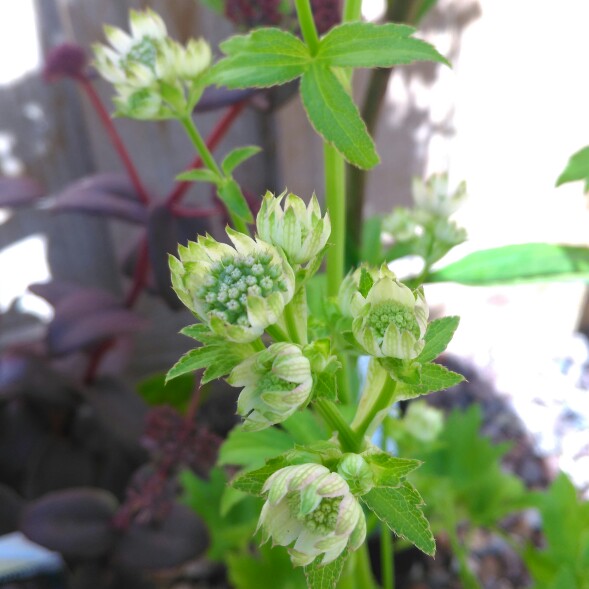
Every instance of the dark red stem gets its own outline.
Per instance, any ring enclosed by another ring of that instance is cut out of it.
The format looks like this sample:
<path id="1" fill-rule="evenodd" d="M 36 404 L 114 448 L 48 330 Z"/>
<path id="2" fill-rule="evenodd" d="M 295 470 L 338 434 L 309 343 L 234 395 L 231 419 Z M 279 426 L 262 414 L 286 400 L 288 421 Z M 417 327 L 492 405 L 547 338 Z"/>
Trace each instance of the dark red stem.
<path id="1" fill-rule="evenodd" d="M 247 101 L 242 101 L 231 106 L 217 124 L 206 141 L 207 147 L 213 151 L 226 134 L 235 120 L 245 108 Z M 177 183 L 166 198 L 166 202 L 171 205 L 180 201 L 192 183 L 185 181 Z M 192 164 L 187 168 L 188 170 L 201 167 L 203 162 L 200 157 L 196 157 Z"/>
<path id="2" fill-rule="evenodd" d="M 128 308 L 132 308 L 145 286 L 150 265 L 149 262 L 149 255 L 147 234 L 145 233 L 142 237 L 139 246 L 138 257 L 134 271 L 131 285 L 125 299 L 125 306 Z"/>
<path id="3" fill-rule="evenodd" d="M 143 184 L 127 150 L 114 124 L 110 115 L 101 100 L 92 83 L 87 78 L 78 78 L 89 99 L 97 113 L 110 139 L 120 158 L 141 201 L 147 205 L 150 201 L 149 195 Z"/>

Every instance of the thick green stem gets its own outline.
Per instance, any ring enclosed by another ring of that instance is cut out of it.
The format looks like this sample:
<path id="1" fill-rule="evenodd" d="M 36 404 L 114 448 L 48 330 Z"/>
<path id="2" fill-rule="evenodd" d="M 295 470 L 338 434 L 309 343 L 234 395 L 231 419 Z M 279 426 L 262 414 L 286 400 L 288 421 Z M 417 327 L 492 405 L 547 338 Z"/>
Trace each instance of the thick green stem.
<path id="1" fill-rule="evenodd" d="M 324 398 L 319 398 L 314 402 L 314 407 L 325 422 L 332 431 L 337 431 L 340 443 L 344 452 L 348 452 L 357 453 L 362 451 L 363 439 L 354 433 L 333 402 Z"/>
<path id="2" fill-rule="evenodd" d="M 296 309 L 291 302 L 284 308 L 284 319 L 291 341 L 300 345 L 305 345 L 308 343 L 306 329 L 303 330 L 299 323 L 296 316 L 295 317 Z"/>
<path id="3" fill-rule="evenodd" d="M 343 11 L 343 22 L 348 22 L 352 21 L 359 20 L 361 15 L 361 10 L 362 0 L 346 0 Z"/>
<path id="4" fill-rule="evenodd" d="M 345 167 L 343 159 L 334 147 L 326 143 L 324 147 L 325 175 L 325 189 L 327 208 L 329 212 L 332 228 L 330 241 L 333 245 L 327 250 L 327 277 L 328 281 L 327 290 L 328 296 L 336 296 L 344 276 L 345 254 L 345 232 L 346 216 L 345 193 Z"/>
<path id="5" fill-rule="evenodd" d="M 355 434 L 362 438 L 366 435 L 366 433 L 374 424 L 375 419 L 380 415 L 384 419 L 384 411 L 391 405 L 394 395 L 396 387 L 396 382 L 388 375 L 376 400 L 372 405 L 367 413 L 359 424 L 354 428 Z"/>
<path id="6" fill-rule="evenodd" d="M 203 163 L 207 168 L 215 173 L 221 179 L 225 177 L 215 160 L 211 152 L 199 132 L 190 116 L 184 116 L 179 119 L 183 126 L 189 138 L 200 156 Z M 228 213 L 235 229 L 245 234 L 249 234 L 247 225 L 243 220 L 228 209 Z"/>
<path id="7" fill-rule="evenodd" d="M 350 384 L 350 366 L 348 356 L 344 353 L 340 353 L 338 358 L 342 366 L 340 370 L 336 374 L 338 390 L 338 397 L 341 403 L 347 405 L 353 402 Z"/>
<path id="8" fill-rule="evenodd" d="M 265 330 L 272 338 L 276 342 L 287 342 L 291 340 L 289 336 L 278 324 L 272 324 L 274 325 L 267 326 Z"/>
<path id="9" fill-rule="evenodd" d="M 310 51 L 311 55 L 315 55 L 319 47 L 319 39 L 311 7 L 310 0 L 295 0 L 295 5 L 301 30 L 304 39 Z"/>

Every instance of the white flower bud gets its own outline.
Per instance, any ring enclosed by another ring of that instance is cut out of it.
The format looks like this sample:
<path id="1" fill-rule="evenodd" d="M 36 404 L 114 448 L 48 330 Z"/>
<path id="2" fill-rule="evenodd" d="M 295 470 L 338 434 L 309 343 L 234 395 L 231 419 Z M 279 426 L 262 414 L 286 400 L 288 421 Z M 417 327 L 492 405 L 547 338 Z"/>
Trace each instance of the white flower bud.
<path id="1" fill-rule="evenodd" d="M 322 557 L 321 564 L 327 564 L 333 561 L 347 548 L 352 551 L 360 547 L 366 537 L 366 524 L 363 510 L 344 479 L 338 474 L 321 465 L 315 463 L 284 467 L 269 477 L 263 488 L 263 492 L 267 494 L 267 500 L 262 509 L 258 526 L 262 531 L 264 543 L 271 537 L 275 545 L 288 546 L 292 561 L 295 566 L 307 566 L 318 557 Z"/>
<path id="2" fill-rule="evenodd" d="M 277 197 L 268 191 L 264 197 L 256 222 L 258 233 L 262 239 L 282 248 L 291 264 L 304 264 L 312 260 L 325 246 L 331 232 L 331 227 L 328 212 L 322 217 L 318 202 L 314 194 L 306 208 L 302 199 L 292 194 L 287 195 L 284 202 L 284 209 L 280 206 L 286 192 Z"/>
<path id="3" fill-rule="evenodd" d="M 233 369 L 227 381 L 230 385 L 244 387 L 239 396 L 237 405 L 238 413 L 245 419 L 243 427 L 244 431 L 257 431 L 282 422 L 309 401 L 313 385 L 313 379 L 309 360 L 303 354 L 299 346 L 280 342 L 272 345 L 267 349 L 251 356 Z"/>

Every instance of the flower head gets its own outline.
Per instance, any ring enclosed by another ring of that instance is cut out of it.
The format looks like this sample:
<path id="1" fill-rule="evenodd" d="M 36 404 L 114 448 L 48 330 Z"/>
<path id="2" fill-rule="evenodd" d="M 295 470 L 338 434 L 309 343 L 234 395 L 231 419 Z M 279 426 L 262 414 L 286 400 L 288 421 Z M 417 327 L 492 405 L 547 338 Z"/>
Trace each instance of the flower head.
<path id="1" fill-rule="evenodd" d="M 353 316 L 352 330 L 357 341 L 370 355 L 377 357 L 389 357 L 407 360 L 417 358 L 425 344 L 424 338 L 429 312 L 422 288 L 413 291 L 397 280 L 395 274 L 384 265 L 379 270 L 362 267 L 347 276 L 341 286 L 339 296 L 340 307 L 344 313 Z"/>
<path id="2" fill-rule="evenodd" d="M 309 360 L 303 355 L 300 347 L 289 343 L 275 343 L 265 350 L 251 356 L 232 370 L 228 380 L 230 385 L 244 387 L 239 396 L 237 405 L 238 413 L 245 418 L 243 429 L 247 431 L 257 431 L 283 421 L 308 402 L 312 391 L 313 381 Z"/>
<path id="3" fill-rule="evenodd" d="M 193 40 L 185 47 L 168 37 L 165 24 L 159 15 L 148 9 L 144 11 L 130 11 L 130 34 L 116 27 L 105 26 L 104 31 L 110 47 L 99 44 L 94 44 L 95 65 L 100 74 L 115 86 L 119 96 L 115 99 L 119 114 L 141 119 L 160 118 L 170 113 L 164 98 L 173 100 L 173 107 L 178 107 L 178 96 L 183 97 L 183 84 L 188 86 L 207 69 L 211 61 L 211 50 L 206 42 Z M 186 99 L 180 97 L 180 102 Z"/>
<path id="4" fill-rule="evenodd" d="M 266 327 L 277 322 L 283 313 L 284 307 L 293 297 L 295 279 L 293 270 L 279 251 L 271 245 L 260 240 L 256 241 L 245 235 L 228 228 L 227 233 L 235 247 L 218 242 L 209 236 L 199 236 L 198 242 L 189 242 L 187 247 L 179 246 L 179 259 L 170 256 L 173 287 L 181 300 L 190 309 L 217 334 L 236 342 L 250 342 L 261 335 Z"/>
<path id="5" fill-rule="evenodd" d="M 328 212 L 322 217 L 318 201 L 314 194 L 307 207 L 299 197 L 289 193 L 284 200 L 284 209 L 280 206 L 286 192 L 277 197 L 268 191 L 264 197 L 256 222 L 258 233 L 262 239 L 281 248 L 291 264 L 303 264 L 313 259 L 325 246 L 331 232 L 331 226 Z"/>
<path id="6" fill-rule="evenodd" d="M 315 560 L 317 556 L 322 556 L 322 564 L 327 564 L 335 560 L 347 547 L 352 551 L 357 549 L 364 541 L 366 534 L 366 524 L 364 514 L 358 501 L 350 491 L 348 484 L 340 475 L 319 464 L 303 464 L 280 469 L 268 478 L 262 490 L 267 494 L 267 499 L 262 509 L 258 526 L 262 529 L 264 542 L 271 537 L 274 543 L 283 546 L 290 546 L 289 551 L 294 566 L 306 566 Z"/>
<path id="7" fill-rule="evenodd" d="M 417 209 L 427 214 L 439 217 L 448 217 L 456 211 L 461 205 L 466 197 L 466 185 L 463 181 L 452 195 L 449 193 L 448 184 L 448 178 L 447 174 L 434 174 L 425 181 L 414 177 L 412 185 L 413 198 Z"/>

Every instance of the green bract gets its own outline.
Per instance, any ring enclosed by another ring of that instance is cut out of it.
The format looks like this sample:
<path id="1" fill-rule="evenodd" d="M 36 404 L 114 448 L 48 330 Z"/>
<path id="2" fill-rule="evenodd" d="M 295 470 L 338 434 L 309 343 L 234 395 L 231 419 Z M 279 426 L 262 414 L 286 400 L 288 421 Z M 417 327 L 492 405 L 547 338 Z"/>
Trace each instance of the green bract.
<path id="1" fill-rule="evenodd" d="M 282 422 L 308 402 L 312 391 L 313 381 L 309 360 L 303 355 L 299 346 L 288 343 L 275 343 L 265 350 L 253 355 L 234 368 L 227 380 L 230 385 L 244 387 L 239 396 L 237 407 L 239 414 L 245 418 L 243 429 L 247 431 L 257 431 Z"/>
<path id="2" fill-rule="evenodd" d="M 295 543 L 288 549 L 294 566 L 306 566 L 322 555 L 321 564 L 327 564 L 335 560 L 345 549 L 356 550 L 363 543 L 366 533 L 366 524 L 363 511 L 357 500 L 351 492 L 347 483 L 340 475 L 319 464 L 304 464 L 282 468 L 269 477 L 263 487 L 263 493 L 267 493 L 267 500 L 262 509 L 258 526 L 261 527 L 264 543 L 271 537 L 275 545 L 288 546 Z"/>
<path id="3" fill-rule="evenodd" d="M 422 289 L 412 290 L 397 280 L 395 274 L 384 265 L 378 270 L 362 267 L 347 276 L 342 285 L 339 295 L 339 300 L 343 313 L 353 316 L 352 330 L 356 339 L 368 354 L 377 357 L 387 357 L 408 360 L 416 358 L 424 348 L 425 342 L 424 337 L 426 330 L 429 311 Z"/>
<path id="4" fill-rule="evenodd" d="M 253 341 L 261 335 L 266 327 L 275 323 L 280 319 L 285 306 L 293 297 L 295 281 L 294 272 L 282 254 L 273 246 L 260 240 L 256 241 L 245 235 L 228 228 L 226 232 L 236 248 L 220 243 L 209 236 L 199 236 L 197 242 L 189 242 L 187 247 L 179 246 L 179 259 L 169 256 L 173 288 L 183 303 L 208 325 L 213 332 L 235 342 L 243 343 Z"/>
<path id="5" fill-rule="evenodd" d="M 327 213 L 322 217 L 318 201 L 313 194 L 307 207 L 301 199 L 293 194 L 288 194 L 284 201 L 284 209 L 280 206 L 286 192 L 276 197 L 268 191 L 264 198 L 256 220 L 257 230 L 261 238 L 281 248 L 291 264 L 305 264 L 318 255 L 325 246 L 331 232 L 331 223 Z"/>
<path id="6" fill-rule="evenodd" d="M 142 12 L 130 10 L 130 35 L 120 29 L 110 26 L 105 26 L 104 31 L 111 48 L 97 43 L 93 46 L 95 57 L 95 67 L 103 77 L 114 85 L 118 93 L 114 100 L 119 114 L 140 119 L 162 118 L 170 113 L 166 103 L 170 103 L 176 108 L 184 102 L 183 82 L 189 85 L 209 67 L 211 60 L 211 51 L 209 45 L 203 40 L 191 40 L 186 47 L 167 37 L 167 31 L 164 22 L 154 11 L 148 9 Z"/>

